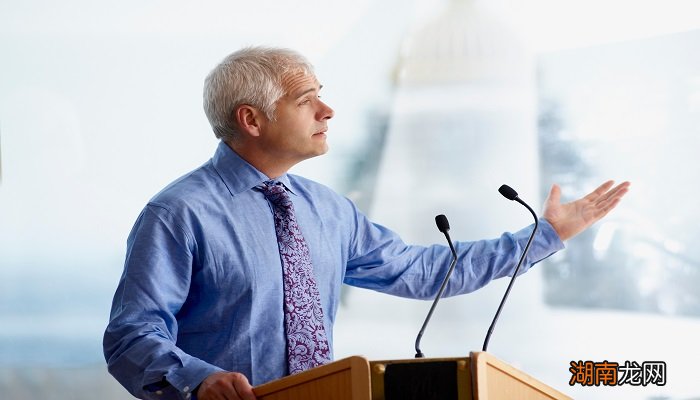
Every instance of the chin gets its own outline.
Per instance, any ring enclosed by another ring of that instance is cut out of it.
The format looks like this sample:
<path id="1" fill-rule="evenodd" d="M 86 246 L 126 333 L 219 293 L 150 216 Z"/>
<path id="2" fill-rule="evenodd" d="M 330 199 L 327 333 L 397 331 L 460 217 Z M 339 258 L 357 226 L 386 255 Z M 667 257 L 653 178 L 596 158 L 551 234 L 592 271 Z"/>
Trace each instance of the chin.
<path id="1" fill-rule="evenodd" d="M 329 149 L 329 147 L 325 139 L 321 143 L 317 143 L 313 152 L 315 156 L 321 155 L 327 153 Z"/>
<path id="2" fill-rule="evenodd" d="M 321 149 L 314 154 L 315 157 L 323 155 L 327 153 L 328 151 L 328 147 L 326 146 L 325 148 Z"/>

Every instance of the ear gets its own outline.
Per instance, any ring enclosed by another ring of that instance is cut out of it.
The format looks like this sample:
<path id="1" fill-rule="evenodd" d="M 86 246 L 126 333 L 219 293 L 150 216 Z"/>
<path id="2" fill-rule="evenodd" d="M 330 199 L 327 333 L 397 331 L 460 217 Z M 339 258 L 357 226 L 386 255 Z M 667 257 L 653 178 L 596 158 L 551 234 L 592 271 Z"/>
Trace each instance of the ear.
<path id="1" fill-rule="evenodd" d="M 265 122 L 265 118 L 264 114 L 251 105 L 239 105 L 234 112 L 234 116 L 242 132 L 246 133 L 251 136 L 260 136 L 261 124 Z"/>

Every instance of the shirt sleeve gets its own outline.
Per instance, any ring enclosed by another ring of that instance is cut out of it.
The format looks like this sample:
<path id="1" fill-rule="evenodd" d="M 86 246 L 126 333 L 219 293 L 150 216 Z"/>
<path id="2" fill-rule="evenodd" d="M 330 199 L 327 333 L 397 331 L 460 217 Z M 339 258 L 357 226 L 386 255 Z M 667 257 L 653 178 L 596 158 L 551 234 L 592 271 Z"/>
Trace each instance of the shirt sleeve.
<path id="1" fill-rule="evenodd" d="M 373 223 L 358 211 L 356 213 L 354 238 L 349 251 L 350 255 L 344 282 L 351 285 L 403 297 L 422 299 L 431 299 L 436 295 L 452 260 L 452 253 L 447 245 L 418 246 L 405 244 L 396 233 L 380 225 Z M 444 296 L 452 296 L 471 292 L 484 286 L 492 280 L 512 274 L 534 228 L 534 224 L 514 233 L 504 233 L 497 239 L 454 243 L 458 258 L 454 271 L 445 289 Z M 531 266 L 565 247 L 550 224 L 544 219 L 540 219 L 538 229 L 527 256 L 518 274 L 526 272 Z"/>
<path id="2" fill-rule="evenodd" d="M 147 399 L 178 398 L 189 399 L 197 386 L 209 375 L 221 369 L 185 353 L 175 345 L 178 329 L 176 315 L 188 296 L 191 279 L 194 248 L 195 244 L 187 232 L 167 210 L 161 207 L 149 204 L 140 215 L 128 239 L 124 271 L 114 297 L 109 323 L 104 335 L 103 346 L 109 372 L 135 397 Z"/>

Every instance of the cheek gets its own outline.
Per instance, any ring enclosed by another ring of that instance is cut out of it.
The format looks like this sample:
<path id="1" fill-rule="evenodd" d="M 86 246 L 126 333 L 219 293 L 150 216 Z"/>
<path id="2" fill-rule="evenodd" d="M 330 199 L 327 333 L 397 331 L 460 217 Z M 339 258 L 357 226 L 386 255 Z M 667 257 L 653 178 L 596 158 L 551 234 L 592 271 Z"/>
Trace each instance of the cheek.
<path id="1" fill-rule="evenodd" d="M 293 122 L 291 120 L 289 126 L 294 128 L 295 131 L 301 133 L 307 133 L 313 129 L 314 121 L 313 114 L 306 111 L 303 115 L 299 115 L 295 118 Z"/>

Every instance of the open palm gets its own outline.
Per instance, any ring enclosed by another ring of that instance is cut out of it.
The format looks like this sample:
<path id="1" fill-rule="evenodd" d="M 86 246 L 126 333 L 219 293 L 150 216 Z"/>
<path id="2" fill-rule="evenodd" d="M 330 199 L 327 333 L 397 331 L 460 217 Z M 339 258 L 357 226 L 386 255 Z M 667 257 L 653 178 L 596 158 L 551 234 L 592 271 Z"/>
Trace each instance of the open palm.
<path id="1" fill-rule="evenodd" d="M 567 203 L 561 204 L 561 189 L 557 184 L 553 185 L 545 202 L 543 216 L 553 227 L 562 240 L 570 239 L 602 218 L 615 208 L 621 199 L 629 190 L 630 182 L 624 182 L 612 188 L 615 183 L 611 180 L 604 183 L 583 198 Z"/>

